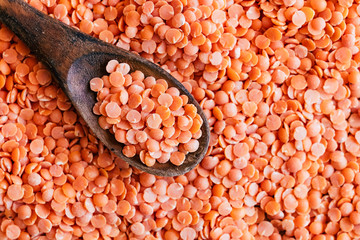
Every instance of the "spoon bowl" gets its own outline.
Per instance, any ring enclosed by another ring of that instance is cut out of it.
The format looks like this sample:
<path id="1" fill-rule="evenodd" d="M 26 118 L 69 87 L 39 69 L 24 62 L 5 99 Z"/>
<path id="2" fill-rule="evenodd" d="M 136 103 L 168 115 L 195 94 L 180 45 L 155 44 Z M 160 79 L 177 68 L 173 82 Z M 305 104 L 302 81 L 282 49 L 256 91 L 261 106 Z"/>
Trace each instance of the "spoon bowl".
<path id="1" fill-rule="evenodd" d="M 198 103 L 182 84 L 166 71 L 157 65 L 135 54 L 85 34 L 36 10 L 21 0 L 0 0 L 0 21 L 16 34 L 31 50 L 36 56 L 48 66 L 61 87 L 67 95 L 75 108 L 99 140 L 110 150 L 129 164 L 143 171 L 160 176 L 176 176 L 184 174 L 198 165 L 207 152 L 210 136 L 209 126 L 205 115 Z M 106 74 L 106 64 L 114 58 L 120 62 L 130 64 L 131 71 L 140 70 L 147 76 L 165 79 L 170 87 L 176 87 L 180 92 L 189 97 L 189 102 L 195 105 L 199 114 L 203 120 L 203 124 L 201 128 L 202 134 L 199 140 L 199 148 L 196 152 L 187 154 L 183 164 L 176 166 L 169 162 L 163 164 L 158 162 L 153 166 L 149 167 L 142 163 L 138 155 L 132 158 L 125 157 L 122 152 L 123 144 L 117 142 L 113 134 L 106 130 L 102 129 L 98 123 L 98 117 L 93 112 L 93 107 L 96 102 L 96 93 L 92 92 L 89 85 L 90 80 L 95 77 L 100 77 Z"/>

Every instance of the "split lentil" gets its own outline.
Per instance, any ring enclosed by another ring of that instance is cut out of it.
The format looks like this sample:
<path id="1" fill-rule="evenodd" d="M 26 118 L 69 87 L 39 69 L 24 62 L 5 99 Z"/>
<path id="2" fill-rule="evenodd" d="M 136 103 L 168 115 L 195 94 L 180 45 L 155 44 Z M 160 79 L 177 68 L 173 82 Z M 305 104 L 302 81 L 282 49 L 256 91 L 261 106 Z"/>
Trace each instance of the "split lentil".
<path id="1" fill-rule="evenodd" d="M 160 65 L 180 81 L 193 95 L 205 112 L 211 128 L 210 146 L 207 155 L 198 167 L 183 176 L 171 178 L 155 177 L 131 167 L 106 149 L 93 135 L 52 78 L 48 69 L 30 54 L 30 50 L 4 25 L 0 26 L 0 239 L 169 239 L 360 239 L 360 208 L 359 199 L 360 113 L 359 109 L 360 83 L 359 23 L 360 8 L 358 0 L 303 0 L 263 1 L 203 0 L 193 1 L 51 0 L 28 0 L 29 5 L 85 33 L 139 54 L 143 57 Z M 111 93 L 109 87 L 129 83 L 130 79 L 114 74 L 112 78 L 96 79 L 94 89 L 104 98 Z M 119 108 L 113 104 L 99 108 L 100 113 L 118 117 Z M 130 132 L 131 141 L 144 142 L 147 134 Z M 173 112 L 177 111 L 186 99 L 179 97 L 173 98 Z M 169 125 L 175 120 L 171 116 L 163 136 L 177 135 Z M 157 99 L 165 89 L 162 81 L 153 92 Z M 153 80 L 132 86 L 131 91 L 136 94 L 143 85 L 149 85 Z M 126 90 L 116 96 L 121 103 L 130 97 Z M 133 95 L 131 106 L 137 108 L 139 96 Z M 113 73 L 118 64 L 113 62 L 106 69 Z M 154 128 L 151 134 L 155 140 L 162 135 Z M 197 144 L 190 144 L 183 149 L 190 152 Z M 141 102 L 151 107 L 153 100 Z M 135 151 L 130 145 L 127 150 L 129 154 Z M 129 72 L 126 65 L 119 72 Z M 176 95 L 173 89 L 169 94 Z"/>
<path id="2" fill-rule="evenodd" d="M 132 157 L 138 154 L 142 162 L 148 166 L 153 166 L 156 161 L 160 163 L 165 163 L 169 161 L 173 164 L 177 166 L 181 165 L 184 161 L 188 152 L 195 152 L 199 147 L 199 143 L 197 139 L 201 136 L 201 131 L 202 119 L 198 113 L 196 107 L 192 104 L 187 103 L 187 96 L 182 94 L 175 88 L 168 88 L 166 81 L 149 76 L 145 78 L 144 74 L 138 70 L 129 74 L 130 66 L 125 63 L 120 63 L 115 60 L 110 60 L 106 67 L 109 76 L 105 75 L 101 78 L 95 77 L 90 82 L 90 88 L 97 93 L 97 102 L 94 107 L 94 114 L 101 115 L 98 122 L 103 129 L 108 129 L 114 134 L 117 141 L 124 144 L 123 154 L 128 157 Z M 107 159 L 111 165 L 111 159 L 108 154 Z M 103 94 L 104 91 L 109 93 L 106 95 Z"/>

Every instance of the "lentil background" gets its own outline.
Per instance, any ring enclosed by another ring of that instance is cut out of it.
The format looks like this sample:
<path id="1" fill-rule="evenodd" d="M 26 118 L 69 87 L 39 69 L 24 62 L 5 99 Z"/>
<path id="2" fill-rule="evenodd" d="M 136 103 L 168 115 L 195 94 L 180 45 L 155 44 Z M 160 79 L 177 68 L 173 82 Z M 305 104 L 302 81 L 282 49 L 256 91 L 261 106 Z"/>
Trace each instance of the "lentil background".
<path id="1" fill-rule="evenodd" d="M 11 32 L 1 25 L 0 32 L 0 144 L 0 239 L 218 239 L 292 239 L 360 239 L 360 179 L 359 166 L 360 146 L 360 124 L 359 107 L 360 85 L 359 60 L 360 9 L 358 0 L 309 0 L 236 1 L 210 0 L 135 1 L 103 0 L 29 0 L 29 4 L 49 15 L 96 37 L 135 52 L 167 69 L 184 84 L 200 103 L 208 117 L 211 128 L 211 141 L 208 155 L 197 168 L 185 175 L 173 178 L 159 178 L 133 169 L 109 152 L 91 133 L 52 78 L 49 72 Z"/>

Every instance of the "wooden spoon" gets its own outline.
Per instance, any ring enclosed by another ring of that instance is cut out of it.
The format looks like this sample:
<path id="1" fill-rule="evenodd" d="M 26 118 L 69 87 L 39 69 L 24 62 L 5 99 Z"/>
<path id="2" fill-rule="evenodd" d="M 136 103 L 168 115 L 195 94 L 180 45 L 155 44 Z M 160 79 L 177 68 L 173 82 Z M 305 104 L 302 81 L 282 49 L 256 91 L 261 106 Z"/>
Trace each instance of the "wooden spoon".
<path id="1" fill-rule="evenodd" d="M 204 157 L 208 148 L 210 135 L 208 122 L 201 108 L 192 95 L 186 90 L 184 86 L 167 72 L 155 64 L 135 54 L 87 35 L 36 10 L 21 0 L 0 0 L 0 21 L 15 33 L 31 50 L 35 55 L 49 67 L 62 89 L 67 95 L 76 109 L 94 133 L 111 151 L 131 165 L 141 170 L 155 175 L 166 176 L 175 176 L 184 174 L 194 168 Z M 96 100 L 96 94 L 90 90 L 89 81 L 94 77 L 100 77 L 106 74 L 105 66 L 112 58 L 130 65 L 132 71 L 139 70 L 148 76 L 165 79 L 169 85 L 178 88 L 182 94 L 188 95 L 189 103 L 194 104 L 204 123 L 201 129 L 202 135 L 199 140 L 200 146 L 196 152 L 187 154 L 185 161 L 182 165 L 176 166 L 170 163 L 161 164 L 157 163 L 151 167 L 144 165 L 137 156 L 129 158 L 122 154 L 123 144 L 119 143 L 109 131 L 104 130 L 99 126 L 97 117 L 92 110 Z"/>

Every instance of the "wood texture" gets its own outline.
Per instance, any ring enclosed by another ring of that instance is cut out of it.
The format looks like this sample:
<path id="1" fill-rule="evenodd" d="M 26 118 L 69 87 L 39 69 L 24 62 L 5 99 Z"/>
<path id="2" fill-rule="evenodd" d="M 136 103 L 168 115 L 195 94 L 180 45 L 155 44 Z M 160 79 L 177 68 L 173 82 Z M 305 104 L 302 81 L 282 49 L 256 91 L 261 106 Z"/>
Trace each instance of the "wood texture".
<path id="1" fill-rule="evenodd" d="M 208 122 L 201 108 L 192 95 L 186 90 L 184 86 L 167 72 L 155 64 L 135 54 L 87 35 L 52 18 L 36 10 L 21 0 L 0 0 L 0 21 L 15 33 L 31 50 L 37 57 L 49 67 L 61 87 L 72 102 L 75 108 L 98 138 L 112 151 L 122 159 L 140 170 L 159 176 L 175 176 L 184 174 L 194 168 L 205 156 L 209 144 L 210 134 Z M 121 153 L 123 145 L 117 142 L 111 133 L 100 128 L 97 115 L 93 114 L 92 109 L 96 101 L 96 94 L 90 90 L 89 82 L 92 78 L 104 75 L 107 62 L 112 59 L 116 59 L 120 62 L 128 63 L 132 70 L 140 70 L 147 76 L 152 76 L 165 79 L 170 86 L 177 87 L 181 93 L 189 96 L 189 102 L 194 104 L 203 120 L 202 135 L 199 140 L 200 146 L 196 152 L 187 154 L 184 164 L 177 166 L 170 163 L 161 164 L 157 163 L 152 167 L 148 167 L 141 162 L 138 156 L 129 159 Z"/>

